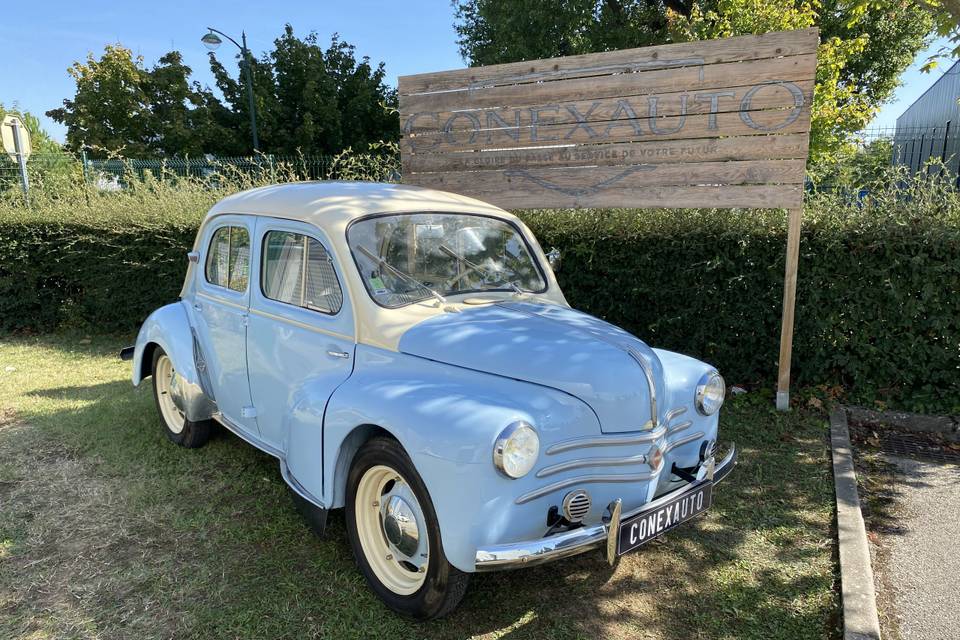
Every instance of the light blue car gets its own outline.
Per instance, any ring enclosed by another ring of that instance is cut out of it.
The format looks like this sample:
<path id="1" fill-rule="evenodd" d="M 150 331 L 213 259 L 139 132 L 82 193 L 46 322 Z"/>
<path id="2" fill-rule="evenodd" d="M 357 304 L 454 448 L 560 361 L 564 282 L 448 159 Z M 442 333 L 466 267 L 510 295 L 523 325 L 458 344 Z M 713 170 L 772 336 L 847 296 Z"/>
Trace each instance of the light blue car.
<path id="1" fill-rule="evenodd" d="M 135 345 L 121 355 L 133 360 L 133 384 L 151 376 L 162 426 L 170 440 L 187 448 L 204 445 L 215 421 L 280 461 L 280 471 L 313 528 L 322 533 L 329 509 L 344 507 L 349 538 L 359 566 L 374 591 L 395 611 L 420 619 L 442 616 L 459 604 L 472 572 L 518 568 L 594 550 L 610 562 L 709 508 L 713 488 L 735 465 L 735 447 L 717 448 L 718 413 L 726 393 L 723 379 L 711 366 L 679 354 L 655 349 L 615 326 L 569 307 L 555 279 L 559 253 L 545 254 L 527 227 L 516 216 L 479 201 L 430 189 L 375 183 L 297 183 L 254 189 L 224 199 L 210 210 L 197 234 L 180 300 L 155 311 L 142 325 Z"/>

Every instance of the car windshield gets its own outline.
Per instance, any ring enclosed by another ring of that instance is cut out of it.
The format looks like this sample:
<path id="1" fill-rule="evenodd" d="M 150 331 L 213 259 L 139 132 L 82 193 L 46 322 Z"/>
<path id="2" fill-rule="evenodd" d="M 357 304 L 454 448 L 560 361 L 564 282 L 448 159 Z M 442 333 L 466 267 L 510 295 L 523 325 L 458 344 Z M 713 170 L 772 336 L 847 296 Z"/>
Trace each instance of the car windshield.
<path id="1" fill-rule="evenodd" d="M 520 231 L 507 221 L 487 216 L 456 213 L 416 213 L 374 216 L 355 222 L 348 230 L 348 243 L 365 285 L 372 298 L 382 306 L 394 308 L 431 298 L 483 291 L 508 291 L 541 292 L 547 288 L 544 277 Z"/>

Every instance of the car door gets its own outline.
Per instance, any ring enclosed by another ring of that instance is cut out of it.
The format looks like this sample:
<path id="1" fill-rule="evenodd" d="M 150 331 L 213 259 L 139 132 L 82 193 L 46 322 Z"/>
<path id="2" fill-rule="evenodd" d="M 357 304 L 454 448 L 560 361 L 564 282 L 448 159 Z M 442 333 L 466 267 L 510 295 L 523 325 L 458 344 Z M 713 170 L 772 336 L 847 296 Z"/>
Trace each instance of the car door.
<path id="1" fill-rule="evenodd" d="M 251 241 L 254 230 L 255 217 L 230 215 L 217 217 L 207 228 L 202 246 L 204 254 L 200 256 L 201 269 L 196 269 L 195 296 L 193 300 L 192 309 L 198 339 L 203 350 L 218 409 L 230 427 L 239 429 L 254 436 L 258 435 L 256 415 L 252 407 L 247 369 L 246 342 L 250 286 Z"/>
<path id="2" fill-rule="evenodd" d="M 306 402 L 308 410 L 322 412 L 315 424 L 320 430 L 326 401 L 334 391 L 352 372 L 355 342 L 353 311 L 344 286 L 342 272 L 333 257 L 328 239 L 319 229 L 307 224 L 261 216 L 257 223 L 255 242 L 258 256 L 258 275 L 252 291 L 247 347 L 251 391 L 262 439 L 286 454 L 291 465 L 297 455 L 315 455 L 319 452 L 296 452 L 287 450 L 285 426 L 287 417 L 301 401 Z M 322 434 L 315 434 L 318 443 Z"/>

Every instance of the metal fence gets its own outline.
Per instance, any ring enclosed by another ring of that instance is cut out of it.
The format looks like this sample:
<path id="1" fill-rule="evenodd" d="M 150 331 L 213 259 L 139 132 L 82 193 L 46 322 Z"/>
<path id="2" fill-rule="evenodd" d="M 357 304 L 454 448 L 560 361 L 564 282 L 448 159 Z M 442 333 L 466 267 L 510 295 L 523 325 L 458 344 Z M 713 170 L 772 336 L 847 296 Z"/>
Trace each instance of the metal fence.
<path id="1" fill-rule="evenodd" d="M 59 153 L 31 154 L 26 165 L 32 188 L 39 189 L 81 179 L 100 190 L 118 190 L 126 188 L 132 180 L 143 179 L 149 174 L 156 178 L 178 177 L 229 181 L 244 176 L 277 181 L 296 179 L 329 180 L 334 169 L 333 157 L 312 155 L 263 155 L 240 157 L 221 157 L 211 156 L 153 159 L 131 158 L 93 159 L 83 154 Z M 888 165 L 900 165 L 911 174 L 941 175 L 946 171 L 955 185 L 960 189 L 960 126 L 951 128 L 948 124 L 942 127 L 926 128 L 873 128 L 852 135 L 847 150 L 834 165 L 819 163 L 809 165 L 808 188 L 821 190 L 864 186 Z M 19 165 L 3 153 L 0 157 L 0 192 L 21 188 Z"/>
<path id="2" fill-rule="evenodd" d="M 89 181 L 112 177 L 122 182 L 133 176 L 143 179 L 149 173 L 157 177 L 173 175 L 184 177 L 208 178 L 220 175 L 242 174 L 253 175 L 275 175 L 279 172 L 291 173 L 302 179 L 320 180 L 329 178 L 332 164 L 332 156 L 279 155 L 265 154 L 257 156 L 237 157 L 221 157 L 211 156 L 157 159 L 92 159 L 81 157 L 84 174 Z"/>
<path id="3" fill-rule="evenodd" d="M 184 177 L 204 179 L 229 180 L 245 176 L 271 179 L 279 181 L 291 178 L 317 180 L 330 179 L 333 166 L 333 156 L 281 155 L 266 155 L 243 157 L 218 157 L 212 156 L 154 159 L 130 158 L 92 159 L 84 154 L 58 153 L 35 153 L 29 156 L 26 165 L 31 189 L 41 189 L 54 185 L 81 179 L 102 190 L 118 190 L 127 187 L 131 180 L 145 179 L 149 174 L 156 178 Z M 21 187 L 20 166 L 6 155 L 0 155 L 0 191 Z"/>

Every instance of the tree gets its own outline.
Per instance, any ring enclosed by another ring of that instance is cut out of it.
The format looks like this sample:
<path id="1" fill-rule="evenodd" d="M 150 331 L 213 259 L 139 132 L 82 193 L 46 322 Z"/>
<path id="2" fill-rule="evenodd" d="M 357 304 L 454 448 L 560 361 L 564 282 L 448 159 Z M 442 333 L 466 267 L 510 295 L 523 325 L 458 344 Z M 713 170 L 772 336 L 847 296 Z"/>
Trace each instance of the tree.
<path id="1" fill-rule="evenodd" d="M 850 134 L 863 128 L 883 103 L 891 98 L 901 73 L 926 42 L 934 23 L 929 8 L 919 0 L 874 0 L 855 10 L 840 0 L 799 0 L 787 3 L 777 0 L 554 0 L 546 2 L 535 0 L 456 0 L 455 28 L 461 53 L 472 66 L 683 41 L 699 40 L 818 26 L 820 30 L 816 91 L 812 112 L 811 155 L 818 159 L 839 152 Z"/>
<path id="2" fill-rule="evenodd" d="M 142 83 L 143 77 L 142 57 L 133 55 L 130 50 L 119 45 L 107 45 L 103 54 L 99 60 L 89 53 L 85 63 L 75 62 L 67 71 L 76 81 L 76 93 L 73 99 L 64 100 L 63 107 L 47 111 L 49 117 L 67 126 L 66 147 L 75 151 L 85 146 L 120 151 L 130 156 L 148 155 L 151 151 L 149 126 L 151 115 Z"/>
<path id="3" fill-rule="evenodd" d="M 76 95 L 47 115 L 68 126 L 67 147 L 74 150 L 87 147 L 93 155 L 119 152 L 128 157 L 168 157 L 182 155 L 245 155 L 251 152 L 247 89 L 242 72 L 237 80 L 211 52 L 209 59 L 216 86 L 222 97 L 190 80 L 191 70 L 176 50 L 165 54 L 150 70 L 145 68 L 142 59 L 120 45 L 108 45 L 99 59 L 90 54 L 85 63 L 76 62 L 68 71 L 76 82 Z M 396 91 L 385 84 L 384 64 L 373 66 L 367 57 L 357 60 L 354 47 L 334 36 L 327 50 L 320 47 L 315 32 L 299 39 L 288 24 L 270 52 L 250 61 L 261 151 L 279 154 L 333 154 L 352 146 L 362 148 L 374 141 L 396 141 L 400 133 L 397 113 L 388 108 L 396 105 Z"/>
<path id="4" fill-rule="evenodd" d="M 396 106 L 396 91 L 385 84 L 385 71 L 383 63 L 374 68 L 367 57 L 357 60 L 354 47 L 334 36 L 325 51 L 318 43 L 318 35 L 312 32 L 303 38 L 296 37 L 289 23 L 280 37 L 275 40 L 273 50 L 252 63 L 252 70 L 258 130 L 262 148 L 278 154 L 312 153 L 333 154 L 351 146 L 362 147 L 371 142 L 397 140 L 399 135 L 399 116 L 384 107 Z M 232 113 L 236 115 L 235 125 L 249 135 L 246 85 L 239 66 L 242 62 L 237 56 L 238 81 L 232 77 L 212 53 L 209 61 L 217 85 Z"/>

